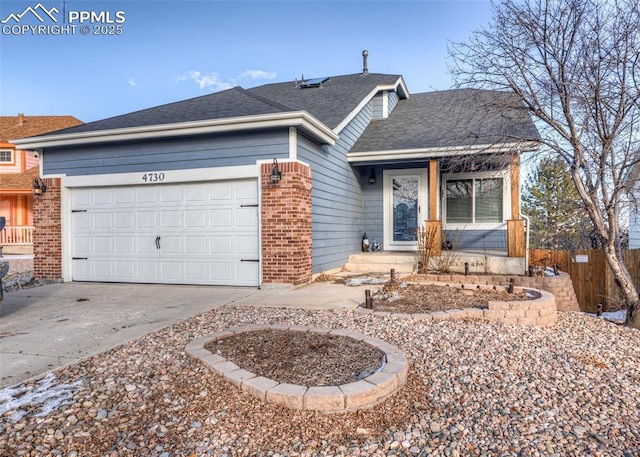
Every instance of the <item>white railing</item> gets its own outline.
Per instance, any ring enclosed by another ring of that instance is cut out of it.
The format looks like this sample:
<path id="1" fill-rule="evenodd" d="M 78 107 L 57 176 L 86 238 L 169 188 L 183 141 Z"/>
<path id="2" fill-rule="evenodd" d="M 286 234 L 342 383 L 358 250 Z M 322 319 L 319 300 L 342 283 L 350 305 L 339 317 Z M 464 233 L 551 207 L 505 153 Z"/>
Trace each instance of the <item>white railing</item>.
<path id="1" fill-rule="evenodd" d="M 0 246 L 33 245 L 33 238 L 34 226 L 4 226 L 6 227 L 0 231 Z"/>

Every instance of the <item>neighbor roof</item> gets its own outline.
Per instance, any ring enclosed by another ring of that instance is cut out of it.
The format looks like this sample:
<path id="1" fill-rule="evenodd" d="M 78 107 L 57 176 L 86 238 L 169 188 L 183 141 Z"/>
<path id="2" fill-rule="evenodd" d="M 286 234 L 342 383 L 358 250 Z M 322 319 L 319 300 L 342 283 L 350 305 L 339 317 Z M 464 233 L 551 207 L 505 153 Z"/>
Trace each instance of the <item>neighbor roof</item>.
<path id="1" fill-rule="evenodd" d="M 376 151 L 394 151 L 448 148 L 461 146 L 490 145 L 498 143 L 508 143 L 525 140 L 534 141 L 539 139 L 539 135 L 527 111 L 519 98 L 512 93 L 474 89 L 457 89 L 416 94 L 405 100 L 400 100 L 388 118 L 373 120 L 351 149 L 349 153 L 360 153 Z"/>
<path id="2" fill-rule="evenodd" d="M 39 135 L 82 124 L 82 121 L 72 116 L 25 116 L 20 114 L 17 116 L 0 116 L 0 141 L 7 142 L 11 139 L 21 138 Z"/>

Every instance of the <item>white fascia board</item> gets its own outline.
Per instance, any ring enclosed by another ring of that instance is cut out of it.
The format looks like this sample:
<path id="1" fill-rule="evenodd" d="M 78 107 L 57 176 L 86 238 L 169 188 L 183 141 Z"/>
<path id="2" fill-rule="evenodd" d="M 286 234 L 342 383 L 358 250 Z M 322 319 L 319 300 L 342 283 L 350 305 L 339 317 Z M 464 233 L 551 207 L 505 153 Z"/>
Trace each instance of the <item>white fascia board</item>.
<path id="1" fill-rule="evenodd" d="M 378 85 L 365 97 L 362 100 L 356 107 L 333 131 L 337 134 L 339 134 L 371 100 L 379 91 L 397 91 L 406 98 L 409 98 L 409 93 L 402 77 L 399 77 L 397 81 L 393 84 Z"/>
<path id="2" fill-rule="evenodd" d="M 254 165 L 244 165 L 240 166 L 218 167 L 176 170 L 155 170 L 151 172 L 136 172 L 90 175 L 68 176 L 64 176 L 62 182 L 63 187 L 67 188 L 84 187 L 95 187 L 129 185 L 146 185 L 191 182 L 254 178 L 259 178 L 260 174 L 259 168 Z M 149 182 L 144 181 L 143 176 L 149 173 L 158 174 L 163 174 L 161 181 Z"/>
<path id="3" fill-rule="evenodd" d="M 540 147 L 538 142 L 528 141 L 530 142 L 521 142 L 505 143 L 490 145 L 476 145 L 452 147 L 428 148 L 397 150 L 390 150 L 363 152 L 354 153 L 350 151 L 347 155 L 348 162 L 352 163 L 380 161 L 406 160 L 416 159 L 417 160 L 438 157 L 456 156 L 479 153 L 493 153 L 522 152 L 537 150 Z"/>
<path id="4" fill-rule="evenodd" d="M 338 135 L 314 117 L 305 111 L 290 112 L 230 118 L 136 127 L 108 130 L 41 136 L 12 140 L 14 144 L 29 150 L 60 146 L 72 146 L 116 142 L 130 140 L 136 140 L 216 133 L 221 133 L 247 130 L 294 126 L 306 131 L 313 137 L 323 143 L 334 145 Z"/>

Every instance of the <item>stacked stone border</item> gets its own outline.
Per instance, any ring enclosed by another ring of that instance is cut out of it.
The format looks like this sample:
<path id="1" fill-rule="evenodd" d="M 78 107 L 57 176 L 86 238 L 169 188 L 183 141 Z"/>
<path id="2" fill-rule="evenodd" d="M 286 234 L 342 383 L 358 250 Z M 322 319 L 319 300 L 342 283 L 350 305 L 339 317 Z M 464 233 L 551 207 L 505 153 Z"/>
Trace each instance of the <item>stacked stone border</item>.
<path id="1" fill-rule="evenodd" d="M 555 297 L 549 292 L 542 290 L 532 290 L 519 287 L 516 290 L 533 294 L 536 298 L 530 300 L 510 301 L 488 301 L 488 309 L 474 308 L 467 308 L 427 313 L 417 313 L 413 314 L 378 311 L 361 307 L 356 308 L 359 313 L 372 314 L 377 316 L 428 321 L 438 321 L 456 319 L 475 319 L 492 322 L 501 322 L 528 326 L 551 327 L 556 325 L 558 318 Z M 471 284 L 453 285 L 461 290 L 472 291 L 477 288 L 492 290 L 495 286 Z M 426 282 L 420 283 L 445 287 L 451 284 L 439 282 Z"/>
<path id="2" fill-rule="evenodd" d="M 198 337 L 187 344 L 185 350 L 188 355 L 205 363 L 212 372 L 222 377 L 244 391 L 264 401 L 281 405 L 292 409 L 317 411 L 330 413 L 343 412 L 372 407 L 392 395 L 406 383 L 408 372 L 408 362 L 402 351 L 390 344 L 376 338 L 342 329 L 329 329 L 275 324 L 273 325 L 258 325 L 233 328 Z M 212 353 L 204 347 L 210 343 L 236 334 L 269 329 L 303 332 L 312 332 L 322 334 L 348 337 L 365 343 L 377 348 L 385 354 L 386 362 L 377 372 L 361 380 L 337 386 L 305 386 L 279 382 L 253 373 L 243 369 L 219 355 Z"/>
<path id="3" fill-rule="evenodd" d="M 427 282 L 434 281 L 446 283 L 507 286 L 512 278 L 515 286 L 537 290 L 544 290 L 553 294 L 556 301 L 556 306 L 558 311 L 581 311 L 570 276 L 565 272 L 559 272 L 558 276 L 543 276 L 539 277 L 519 276 L 497 275 L 475 275 L 449 274 L 440 274 L 410 275 L 418 282 Z"/>

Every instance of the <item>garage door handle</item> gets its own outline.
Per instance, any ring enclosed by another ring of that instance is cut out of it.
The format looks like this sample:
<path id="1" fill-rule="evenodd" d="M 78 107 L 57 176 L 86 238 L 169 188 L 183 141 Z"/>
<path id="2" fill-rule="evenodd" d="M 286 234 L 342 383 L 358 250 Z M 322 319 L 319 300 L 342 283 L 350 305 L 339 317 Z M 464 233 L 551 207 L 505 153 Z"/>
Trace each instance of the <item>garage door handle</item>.
<path id="1" fill-rule="evenodd" d="M 161 242 L 161 237 L 159 236 L 157 236 L 155 240 L 156 245 L 156 249 L 160 249 L 161 247 L 160 240 Z"/>
<path id="2" fill-rule="evenodd" d="M 239 261 L 244 262 L 259 262 L 259 259 L 242 259 Z"/>

